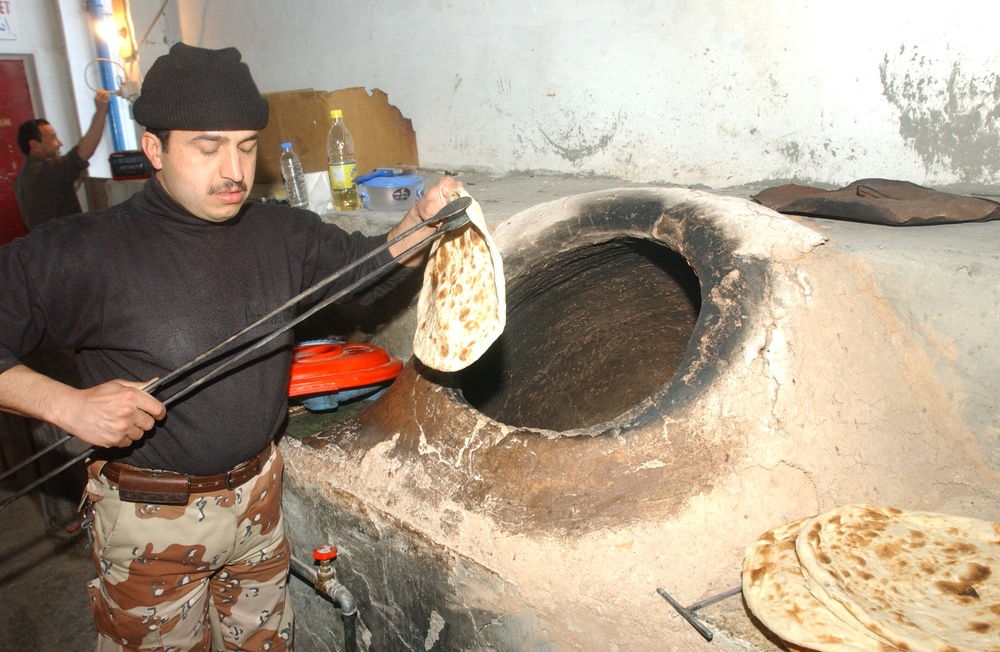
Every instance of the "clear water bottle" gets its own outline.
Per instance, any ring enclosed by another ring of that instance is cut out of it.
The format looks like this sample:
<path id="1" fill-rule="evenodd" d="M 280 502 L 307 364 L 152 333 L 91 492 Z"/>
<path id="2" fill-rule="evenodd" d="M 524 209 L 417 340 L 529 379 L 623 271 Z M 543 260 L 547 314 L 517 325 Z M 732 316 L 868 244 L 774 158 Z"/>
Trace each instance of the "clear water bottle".
<path id="1" fill-rule="evenodd" d="M 353 141 L 352 137 L 344 124 L 341 110 L 330 110 L 331 125 L 327 137 L 327 145 L 331 191 L 334 210 L 344 212 L 357 210 L 361 205 L 354 180 L 356 176 L 356 164 Z"/>
<path id="2" fill-rule="evenodd" d="M 292 207 L 309 209 L 308 192 L 300 158 L 294 151 L 290 142 L 286 142 L 281 145 L 282 151 L 280 158 L 281 171 L 284 181 L 289 203 Z"/>

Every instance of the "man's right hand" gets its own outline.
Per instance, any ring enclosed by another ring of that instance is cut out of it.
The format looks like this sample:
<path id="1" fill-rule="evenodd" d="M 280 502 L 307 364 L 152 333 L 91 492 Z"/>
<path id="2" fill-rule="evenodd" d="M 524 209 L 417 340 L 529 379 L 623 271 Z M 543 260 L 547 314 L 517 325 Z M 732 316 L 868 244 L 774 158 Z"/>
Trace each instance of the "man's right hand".
<path id="1" fill-rule="evenodd" d="M 59 420 L 66 423 L 59 424 L 63 429 L 86 442 L 98 447 L 126 447 L 138 440 L 160 420 L 166 415 L 166 408 L 161 402 L 142 390 L 149 382 L 142 383 L 116 380 L 84 390 L 76 390 L 76 396 L 61 407 Z"/>
<path id="2" fill-rule="evenodd" d="M 0 410 L 51 423 L 89 444 L 99 447 L 125 447 L 140 439 L 160 419 L 166 415 L 166 408 L 161 402 L 141 389 L 153 381 L 143 383 L 120 380 L 110 381 L 88 389 L 77 389 L 36 372 L 23 365 L 18 365 L 0 374 Z"/>
<path id="3" fill-rule="evenodd" d="M 110 94 L 108 90 L 101 89 L 96 92 L 94 100 L 96 111 L 104 113 L 108 110 L 110 99 Z"/>

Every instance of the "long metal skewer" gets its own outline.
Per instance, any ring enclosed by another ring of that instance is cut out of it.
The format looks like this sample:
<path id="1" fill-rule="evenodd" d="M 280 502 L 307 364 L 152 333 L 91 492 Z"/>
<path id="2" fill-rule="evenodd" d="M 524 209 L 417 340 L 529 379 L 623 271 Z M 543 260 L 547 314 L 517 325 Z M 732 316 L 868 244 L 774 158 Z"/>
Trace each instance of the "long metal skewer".
<path id="1" fill-rule="evenodd" d="M 0 511 L 9 505 L 30 492 L 37 487 L 89 456 L 93 451 L 95 447 L 90 447 L 82 453 L 45 475 L 37 479 L 25 487 L 19 490 L 14 494 L 0 502 Z M 66 441 L 72 436 L 67 435 Z"/>
<path id="2" fill-rule="evenodd" d="M 251 353 L 317 312 L 369 282 L 381 274 L 392 265 L 448 232 L 461 227 L 470 221 L 465 211 L 471 204 L 471 197 L 461 197 L 446 205 L 432 217 L 411 228 L 317 283 L 250 325 L 214 346 L 165 376 L 145 386 L 142 390 L 150 393 L 167 382 L 171 382 L 260 325 L 315 292 L 325 287 L 362 263 L 374 257 L 423 227 L 436 222 L 442 222 L 437 230 L 386 263 L 336 294 L 325 299 L 309 310 L 271 332 L 238 354 L 222 362 L 214 369 L 190 385 L 164 400 L 165 406 L 188 394 L 228 369 Z M 92 446 L 72 460 L 35 481 L 0 503 L 0 510 L 92 453 L 96 447 Z M 73 438 L 69 433 L 0 475 L 0 482 L 22 468 Z"/>
<path id="3" fill-rule="evenodd" d="M 470 219 L 463 213 L 455 215 L 444 221 L 435 232 L 409 248 L 392 261 L 371 272 L 334 295 L 323 300 L 308 310 L 262 337 L 242 351 L 231 356 L 200 378 L 164 400 L 163 405 L 168 405 L 180 399 L 231 368 L 250 354 L 309 317 L 353 291 L 363 286 L 381 274 L 397 260 L 405 257 L 449 231 L 465 225 Z"/>
<path id="4" fill-rule="evenodd" d="M 35 461 L 56 448 L 61 446 L 72 438 L 72 435 L 65 435 L 54 442 L 20 462 L 0 475 L 0 482 L 13 475 L 31 463 Z"/>
<path id="5" fill-rule="evenodd" d="M 306 297 L 328 286 L 343 275 L 385 251 L 426 225 L 444 221 L 464 213 L 471 203 L 471 197 L 460 197 L 447 205 L 431 218 L 414 226 L 365 255 L 327 277 L 238 332 L 232 335 L 168 374 L 154 381 L 143 388 L 145 392 L 150 392 L 177 379 L 206 359 L 282 312 L 298 303 Z M 400 259 L 415 249 L 424 245 L 436 236 L 433 234 L 393 260 Z M 450 230 L 457 227 L 453 225 L 445 230 Z M 437 233 L 446 232 L 440 228 Z"/>
<path id="6" fill-rule="evenodd" d="M 472 201 L 470 197 L 461 197 L 446 205 L 431 218 L 414 226 L 365 255 L 317 283 L 258 320 L 209 349 L 170 373 L 145 386 L 142 390 L 150 393 L 157 388 L 176 379 L 228 345 L 316 291 L 327 286 L 344 274 L 396 244 L 426 225 L 444 221 L 464 213 Z M 23 460 L 19 464 L 0 475 L 1 482 L 29 464 L 70 440 L 73 435 L 66 435 L 44 449 Z M 414 249 L 427 243 L 435 235 L 433 234 L 393 260 L 398 260 Z M 462 225 L 456 223 L 449 226 L 448 231 Z"/>

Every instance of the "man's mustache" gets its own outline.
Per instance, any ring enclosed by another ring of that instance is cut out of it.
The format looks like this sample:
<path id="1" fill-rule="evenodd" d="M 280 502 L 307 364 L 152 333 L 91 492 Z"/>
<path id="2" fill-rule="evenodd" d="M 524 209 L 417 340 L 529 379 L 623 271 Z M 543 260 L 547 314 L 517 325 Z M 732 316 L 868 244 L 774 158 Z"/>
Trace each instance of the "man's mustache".
<path id="1" fill-rule="evenodd" d="M 228 181 L 218 185 L 210 186 L 210 194 L 213 194 L 221 192 L 231 192 L 240 191 L 245 192 L 247 189 L 246 183 L 242 182 Z"/>

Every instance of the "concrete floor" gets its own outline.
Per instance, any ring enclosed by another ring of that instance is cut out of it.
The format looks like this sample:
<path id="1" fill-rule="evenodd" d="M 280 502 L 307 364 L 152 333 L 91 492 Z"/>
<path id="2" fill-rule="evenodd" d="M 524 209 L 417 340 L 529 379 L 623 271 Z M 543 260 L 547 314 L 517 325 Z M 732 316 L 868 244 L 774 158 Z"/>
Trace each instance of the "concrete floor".
<path id="1" fill-rule="evenodd" d="M 95 634 L 86 593 L 86 583 L 95 575 L 85 537 L 78 532 L 76 536 L 67 536 L 57 528 L 47 531 L 37 496 L 29 496 L 19 500 L 0 512 L 0 605 L 0 648 L 8 652 L 36 652 L 88 650 L 94 647 Z M 0 498 L 6 498 L 12 492 L 2 491 Z"/>

